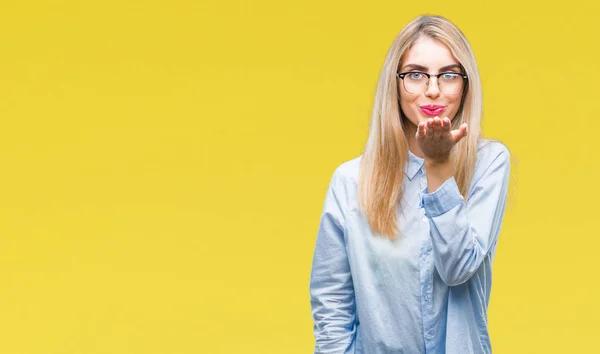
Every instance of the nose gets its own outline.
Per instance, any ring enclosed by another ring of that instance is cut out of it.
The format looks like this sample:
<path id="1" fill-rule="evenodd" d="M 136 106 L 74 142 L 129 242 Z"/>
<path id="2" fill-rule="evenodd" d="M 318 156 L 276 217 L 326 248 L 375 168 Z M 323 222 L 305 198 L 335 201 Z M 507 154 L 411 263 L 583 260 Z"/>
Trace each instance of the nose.
<path id="1" fill-rule="evenodd" d="M 440 92 L 438 84 L 437 79 L 436 77 L 431 77 L 428 81 L 427 89 L 426 90 L 425 95 L 428 97 L 432 98 L 436 98 L 440 96 Z"/>

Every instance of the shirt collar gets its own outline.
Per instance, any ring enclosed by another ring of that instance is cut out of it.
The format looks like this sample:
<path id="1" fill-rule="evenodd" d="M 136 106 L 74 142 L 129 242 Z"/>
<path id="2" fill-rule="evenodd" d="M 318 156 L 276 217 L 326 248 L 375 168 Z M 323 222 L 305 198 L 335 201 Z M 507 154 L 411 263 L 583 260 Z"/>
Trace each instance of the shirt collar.
<path id="1" fill-rule="evenodd" d="M 408 154 L 409 152 L 409 158 L 406 164 L 405 165 L 404 171 L 409 180 L 412 180 L 420 169 L 421 169 L 424 163 L 424 159 L 416 156 L 409 149 Z"/>

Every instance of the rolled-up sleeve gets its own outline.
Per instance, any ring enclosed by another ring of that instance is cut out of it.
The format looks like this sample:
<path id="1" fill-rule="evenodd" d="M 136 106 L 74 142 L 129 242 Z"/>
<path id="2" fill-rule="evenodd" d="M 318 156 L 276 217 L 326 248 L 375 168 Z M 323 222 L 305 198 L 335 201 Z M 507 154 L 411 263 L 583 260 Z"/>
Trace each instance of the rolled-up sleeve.
<path id="1" fill-rule="evenodd" d="M 481 176 L 473 185 L 465 202 L 453 177 L 444 182 L 437 190 L 430 194 L 424 188 L 421 203 L 429 220 L 434 260 L 436 268 L 442 279 L 447 285 L 452 286 L 464 283 L 473 276 L 496 243 L 504 216 L 510 171 L 510 158 L 508 150 L 503 145 L 492 159 Z"/>
<path id="2" fill-rule="evenodd" d="M 340 194 L 338 170 L 333 175 L 328 188 L 317 234 L 310 278 L 310 300 L 314 324 L 315 346 L 314 353 L 347 353 L 353 347 L 356 329 L 355 324 L 355 302 L 352 278 L 345 245 L 345 227 L 343 198 Z"/>

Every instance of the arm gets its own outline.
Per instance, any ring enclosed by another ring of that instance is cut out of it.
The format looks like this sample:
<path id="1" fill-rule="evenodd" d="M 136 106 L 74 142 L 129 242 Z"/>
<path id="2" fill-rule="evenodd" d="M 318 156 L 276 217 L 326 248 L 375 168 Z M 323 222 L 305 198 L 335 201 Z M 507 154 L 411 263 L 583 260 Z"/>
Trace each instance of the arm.
<path id="1" fill-rule="evenodd" d="M 467 281 L 476 272 L 491 249 L 496 244 L 504 214 L 510 170 L 509 152 L 504 148 L 493 158 L 491 163 L 473 187 L 466 202 L 466 204 L 452 176 L 432 193 L 423 195 L 421 204 L 430 222 L 432 246 L 435 265 L 443 281 L 450 286 L 458 285 Z"/>
<path id="2" fill-rule="evenodd" d="M 315 353 L 345 353 L 347 349 L 352 347 L 355 335 L 355 308 L 353 284 L 345 246 L 345 224 L 342 205 L 336 190 L 338 176 L 334 173 L 327 193 L 318 231 L 310 279 L 310 299 L 314 324 L 315 346 Z"/>

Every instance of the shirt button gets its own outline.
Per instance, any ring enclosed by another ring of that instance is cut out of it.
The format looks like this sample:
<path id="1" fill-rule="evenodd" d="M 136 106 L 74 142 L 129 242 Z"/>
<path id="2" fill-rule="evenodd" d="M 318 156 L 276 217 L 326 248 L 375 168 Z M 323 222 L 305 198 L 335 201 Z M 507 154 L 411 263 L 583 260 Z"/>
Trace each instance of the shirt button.
<path id="1" fill-rule="evenodd" d="M 430 298 L 430 296 L 431 295 L 427 294 L 424 296 L 425 300 L 429 300 Z"/>
<path id="2" fill-rule="evenodd" d="M 431 333 L 427 335 L 427 339 L 432 340 L 433 338 L 433 333 L 432 335 Z"/>

